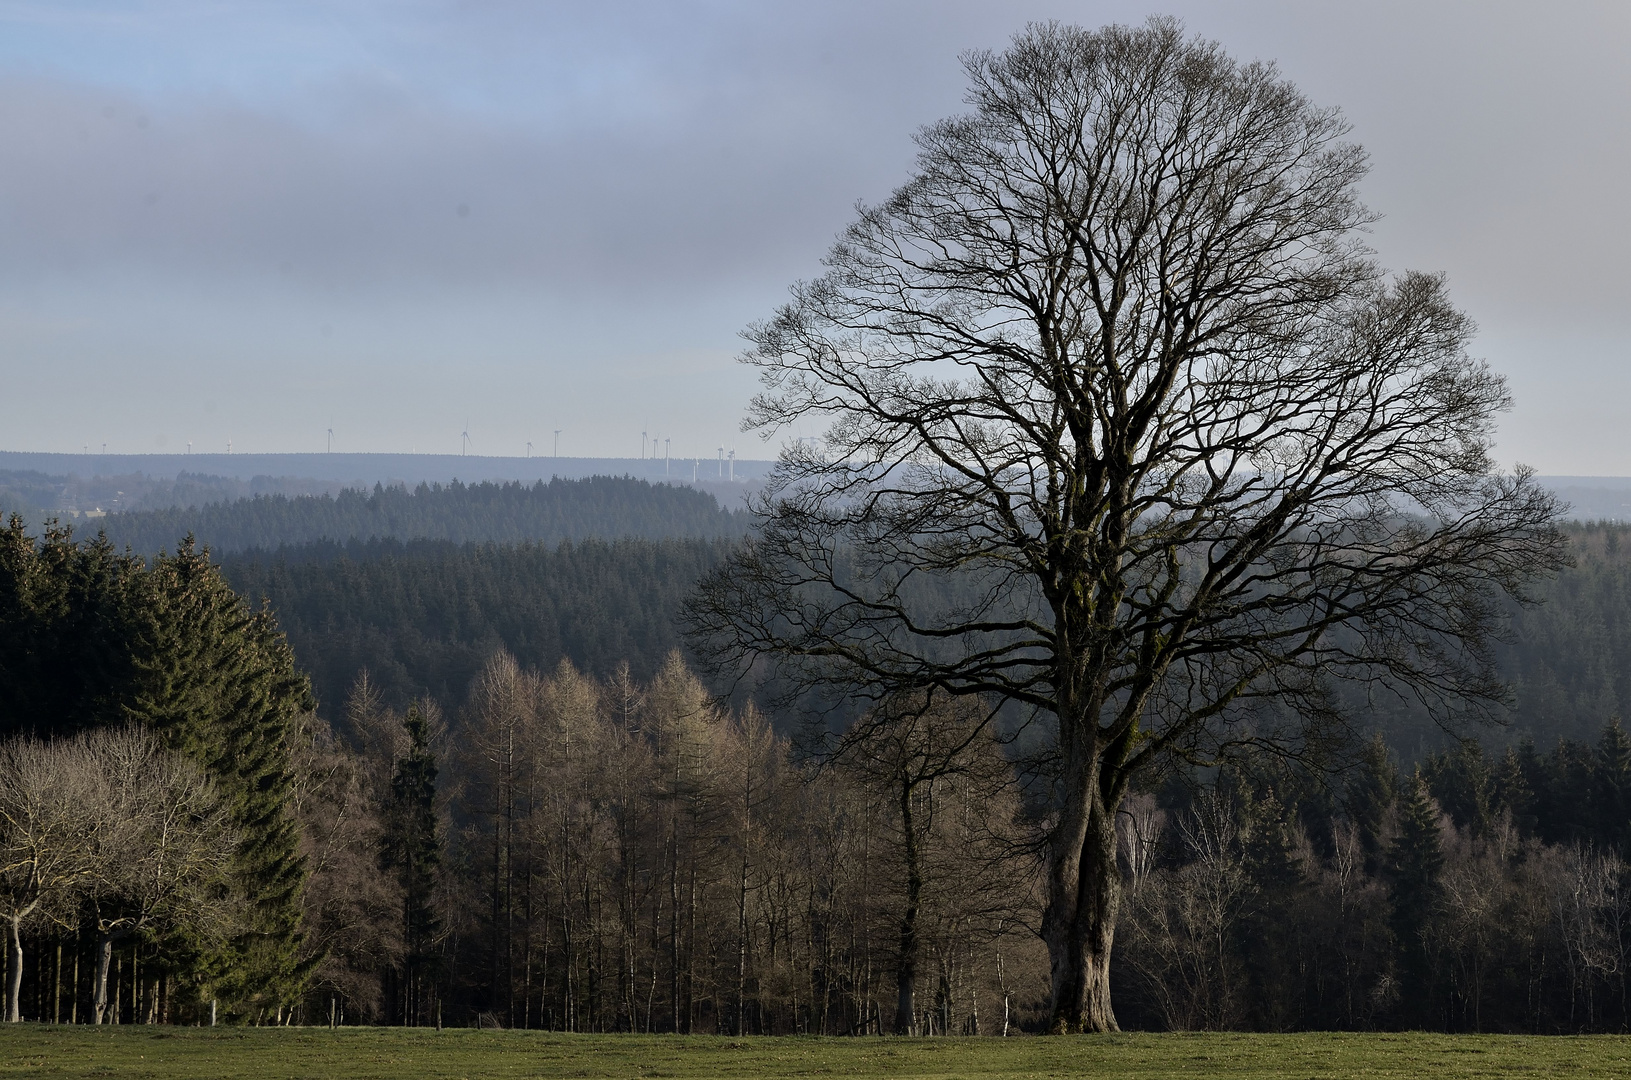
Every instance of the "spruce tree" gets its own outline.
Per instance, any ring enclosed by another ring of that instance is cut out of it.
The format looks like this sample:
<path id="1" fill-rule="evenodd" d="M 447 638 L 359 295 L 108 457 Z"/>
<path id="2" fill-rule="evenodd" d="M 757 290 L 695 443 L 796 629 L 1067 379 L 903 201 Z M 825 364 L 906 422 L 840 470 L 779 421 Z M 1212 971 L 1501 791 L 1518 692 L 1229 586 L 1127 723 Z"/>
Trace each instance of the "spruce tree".
<path id="1" fill-rule="evenodd" d="M 1397 769 L 1379 732 L 1367 743 L 1358 766 L 1348 780 L 1344 800 L 1347 815 L 1357 828 L 1365 855 L 1366 873 L 1376 874 L 1382 860 L 1386 827 L 1397 796 L 1398 782 Z"/>
<path id="2" fill-rule="evenodd" d="M 1536 827 L 1535 812 L 1535 795 L 1530 786 L 1522 758 L 1515 748 L 1508 746 L 1496 767 L 1492 779 L 1493 802 L 1496 813 L 1506 812 L 1520 835 L 1528 837 L 1533 835 Z"/>
<path id="3" fill-rule="evenodd" d="M 1598 743 L 1594 762 L 1592 787 L 1593 833 L 1592 842 L 1599 847 L 1612 848 L 1624 856 L 1631 852 L 1628 841 L 1631 830 L 1631 739 L 1621 725 L 1619 718 L 1615 716 L 1604 729 Z"/>
<path id="4" fill-rule="evenodd" d="M 435 906 L 435 892 L 441 860 L 441 840 L 436 808 L 438 765 L 430 744 L 429 707 L 414 703 L 402 722 L 409 739 L 408 751 L 395 765 L 392 780 L 392 834 L 387 845 L 387 862 L 400 876 L 403 892 L 403 966 L 399 1007 L 402 1023 L 411 1026 L 431 1020 L 436 1001 L 435 989 L 439 967 L 435 949 L 441 934 L 441 922 Z"/>
<path id="5" fill-rule="evenodd" d="M 1430 796 L 1419 769 L 1406 784 L 1400 804 L 1399 834 L 1389 851 L 1392 876 L 1391 899 L 1391 923 L 1400 952 L 1401 1014 L 1408 1027 L 1431 1027 L 1435 1021 L 1433 934 L 1442 909 L 1441 874 L 1445 860 L 1439 832 L 1439 809 Z"/>
<path id="6" fill-rule="evenodd" d="M 159 555 L 133 591 L 124 628 L 131 644 L 131 678 L 120 698 L 124 717 L 157 732 L 169 746 L 196 759 L 222 787 L 241 837 L 235 868 L 235 881 L 247 902 L 244 922 L 227 955 L 217 957 L 216 994 L 243 1010 L 276 1015 L 296 1001 L 303 990 L 309 961 L 302 958 L 301 897 L 306 875 L 297 823 L 290 810 L 293 782 L 289 753 L 300 715 L 316 707 L 309 688 L 269 610 L 252 610 L 227 584 L 217 568 L 188 538 L 173 556 Z"/>

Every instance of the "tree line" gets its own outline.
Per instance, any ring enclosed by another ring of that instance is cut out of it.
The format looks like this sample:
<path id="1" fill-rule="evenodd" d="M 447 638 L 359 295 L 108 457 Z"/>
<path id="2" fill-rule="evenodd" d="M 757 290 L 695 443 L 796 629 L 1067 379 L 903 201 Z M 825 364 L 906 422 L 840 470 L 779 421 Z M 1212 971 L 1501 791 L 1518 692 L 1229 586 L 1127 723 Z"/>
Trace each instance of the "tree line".
<path id="1" fill-rule="evenodd" d="M 268 554 L 232 554 L 220 561 L 226 578 L 243 596 L 268 600 L 313 686 L 325 716 L 336 719 L 357 671 L 366 668 L 388 703 L 399 709 L 427 693 L 446 711 L 454 710 L 492 649 L 503 648 L 525 665 L 550 670 L 564 657 L 585 673 L 608 678 L 626 661 L 637 679 L 650 678 L 662 656 L 686 645 L 677 617 L 699 578 L 724 560 L 731 541 L 673 540 L 592 540 L 562 545 L 460 545 L 387 541 L 317 544 Z M 1565 525 L 1574 565 L 1533 587 L 1537 605 L 1509 607 L 1510 633 L 1492 647 L 1498 673 L 1512 689 L 1511 702 L 1497 709 L 1498 725 L 1544 746 L 1562 738 L 1589 742 L 1613 716 L 1631 716 L 1631 531 L 1614 523 Z M 1451 740 L 1420 703 L 1394 694 L 1360 694 L 1347 704 L 1366 724 L 1382 731 L 1397 754 L 1413 762 Z"/>
<path id="2" fill-rule="evenodd" d="M 0 721 L 8 735 L 0 761 L 8 1002 L 23 1016 L 70 1021 L 478 1023 L 580 1030 L 989 1033 L 1037 1028 L 1046 1020 L 1046 959 L 1036 939 L 1040 893 L 1034 827 L 1047 764 L 967 699 L 891 697 L 825 737 L 751 706 L 724 707 L 673 649 L 587 670 L 557 652 L 521 662 L 496 642 L 455 695 L 391 694 L 360 664 L 338 707 L 320 714 L 270 612 L 240 601 L 219 566 L 191 548 L 146 562 L 56 530 L 36 540 L 14 523 L 0 549 Z M 1611 718 L 1588 738 L 1534 739 L 1545 716 L 1517 725 L 1509 745 L 1445 739 L 1406 767 L 1380 738 L 1342 775 L 1262 759 L 1224 769 L 1142 774 L 1116 828 L 1126 892 L 1114 978 L 1123 1024 L 1157 1028 L 1393 1028 L 1544 1031 L 1626 1028 L 1631 742 Z M 1549 626 L 1578 664 L 1544 684 L 1561 696 L 1620 646 L 1612 603 L 1625 558 L 1616 527 L 1575 529 L 1577 558 L 1521 632 Z M 619 556 L 648 561 L 661 544 L 507 551 L 581 572 L 583 551 L 610 578 Z M 506 550 L 441 547 L 437 558 L 495 565 Z M 388 581 L 366 581 L 356 595 L 389 595 Z"/>
<path id="3" fill-rule="evenodd" d="M 1563 740 L 1544 753 L 1527 739 L 1491 752 L 1472 740 L 1433 754 L 1406 771 L 1377 738 L 1357 766 L 1335 785 L 1310 771 L 1267 764 L 1166 783 L 1133 796 L 1118 823 L 1122 866 L 1128 883 L 1116 982 L 1121 1019 L 1136 1026 L 1171 1029 L 1338 1030 L 1401 1029 L 1559 1033 L 1631 1029 L 1631 861 L 1631 741 L 1616 719 L 1591 742 Z"/>
<path id="4" fill-rule="evenodd" d="M 383 541 L 307 545 L 270 555 L 249 553 L 228 556 L 221 562 L 224 577 L 243 595 L 268 601 L 311 682 L 325 715 L 336 720 L 358 671 L 366 669 L 386 701 L 399 710 L 425 694 L 451 712 L 492 651 L 503 648 L 526 665 L 549 671 L 563 658 L 596 676 L 608 676 L 626 662 L 638 679 L 650 678 L 663 656 L 683 643 L 676 616 L 700 575 L 723 559 L 731 540 L 589 540 L 553 545 L 538 544 L 492 545 Z"/>
<path id="5" fill-rule="evenodd" d="M 346 488 L 334 493 L 310 494 L 258 493 L 246 498 L 138 510 L 110 515 L 98 523 L 114 543 L 145 554 L 169 548 L 179 536 L 191 535 L 218 553 L 251 551 L 274 552 L 287 546 L 385 539 L 504 544 L 537 543 L 553 547 L 565 541 L 612 537 L 644 539 L 742 537 L 748 528 L 746 513 L 722 509 L 713 496 L 692 488 L 624 477 L 600 476 L 577 480 L 555 479 L 535 482 L 421 483 L 412 489 L 375 483 L 373 490 Z"/>
<path id="6" fill-rule="evenodd" d="M 31 470 L 0 469 L 0 515 L 18 514 L 29 526 L 38 528 L 51 519 L 97 511 L 108 514 L 200 506 L 275 495 L 289 496 L 334 495 L 348 486 L 340 482 L 290 476 L 259 475 L 249 480 L 183 471 L 172 477 L 157 477 L 141 473 L 78 475 L 54 475 Z M 118 463 L 118 458 L 88 460 L 89 467 Z M 162 541 L 173 544 L 173 536 Z"/>

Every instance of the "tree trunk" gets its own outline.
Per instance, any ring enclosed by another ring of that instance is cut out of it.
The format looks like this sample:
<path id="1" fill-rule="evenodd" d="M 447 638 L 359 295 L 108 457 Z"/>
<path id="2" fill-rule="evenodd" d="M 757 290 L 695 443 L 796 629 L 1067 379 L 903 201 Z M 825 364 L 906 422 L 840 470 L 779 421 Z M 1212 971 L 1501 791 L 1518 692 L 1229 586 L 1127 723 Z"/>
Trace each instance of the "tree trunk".
<path id="1" fill-rule="evenodd" d="M 93 1024 L 98 1025 L 108 1022 L 108 978 L 113 955 L 114 935 L 104 932 L 98 938 L 98 960 L 93 993 Z"/>
<path id="2" fill-rule="evenodd" d="M 915 1013 L 915 980 L 918 955 L 918 938 L 916 930 L 923 880 L 912 803 L 915 787 L 909 782 L 902 785 L 900 802 L 906 875 L 906 902 L 901 921 L 897 970 L 897 1005 L 894 1029 L 896 1035 L 911 1035 Z"/>
<path id="3" fill-rule="evenodd" d="M 1052 994 L 1049 1029 L 1054 1034 L 1119 1031 L 1110 1000 L 1109 966 L 1121 889 L 1120 873 L 1116 858 L 1115 808 L 1102 799 L 1096 771 L 1091 781 L 1081 787 L 1088 793 L 1076 807 L 1067 808 L 1054 832 L 1049 849 L 1048 902 L 1044 913 L 1043 936 L 1049 951 Z"/>
<path id="4" fill-rule="evenodd" d="M 6 1021 L 11 1022 L 20 1022 L 20 994 L 24 957 L 20 937 L 21 916 L 14 916 L 8 919 L 9 925 L 7 986 L 6 991 Z"/>

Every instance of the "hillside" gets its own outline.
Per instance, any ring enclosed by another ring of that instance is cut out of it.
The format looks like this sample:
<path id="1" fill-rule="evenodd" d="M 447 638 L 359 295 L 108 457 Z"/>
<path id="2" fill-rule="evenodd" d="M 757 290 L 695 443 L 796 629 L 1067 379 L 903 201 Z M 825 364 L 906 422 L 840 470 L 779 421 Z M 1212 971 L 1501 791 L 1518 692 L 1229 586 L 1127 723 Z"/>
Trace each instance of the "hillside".
<path id="1" fill-rule="evenodd" d="M 571 544 L 457 545 L 443 541 L 317 544 L 273 554 L 251 553 L 224 559 L 224 572 L 240 594 L 270 602 L 302 666 L 311 674 L 322 712 L 334 718 L 358 672 L 366 668 L 389 701 L 400 704 L 427 692 L 451 709 L 461 702 L 472 679 L 493 652 L 506 649 L 524 664 L 550 670 L 564 657 L 589 674 L 608 676 L 626 661 L 637 678 L 649 678 L 670 651 L 682 645 L 675 618 L 694 581 L 721 559 L 729 540 L 627 540 Z"/>

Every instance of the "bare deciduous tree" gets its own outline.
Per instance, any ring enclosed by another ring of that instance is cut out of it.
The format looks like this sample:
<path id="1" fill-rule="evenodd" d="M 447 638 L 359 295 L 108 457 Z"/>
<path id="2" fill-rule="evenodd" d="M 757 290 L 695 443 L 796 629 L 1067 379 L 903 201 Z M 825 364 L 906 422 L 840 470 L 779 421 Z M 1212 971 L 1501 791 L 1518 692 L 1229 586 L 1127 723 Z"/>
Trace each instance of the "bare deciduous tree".
<path id="1" fill-rule="evenodd" d="M 101 793 L 97 775 L 88 762 L 85 738 L 53 744 L 19 736 L 0 744 L 0 914 L 7 922 L 9 958 L 5 1005 L 8 1022 L 21 1020 L 19 999 L 24 961 L 21 934 L 24 923 L 57 907 L 70 909 L 76 893 L 91 877 L 98 867 L 98 832 L 103 823 L 95 812 Z"/>
<path id="2" fill-rule="evenodd" d="M 92 1007 L 93 1024 L 107 1020 L 107 980 L 115 942 L 149 928 L 184 928 L 202 938 L 223 938 L 235 921 L 228 885 L 231 862 L 238 840 L 228 812 L 208 778 L 187 757 L 164 749 L 153 737 L 135 728 L 94 731 L 84 743 L 100 775 L 102 799 L 89 810 L 101 819 L 96 871 L 89 885 L 89 898 L 98 938 L 98 956 Z"/>
<path id="3" fill-rule="evenodd" d="M 1370 215 L 1355 195 L 1367 161 L 1338 112 L 1315 106 L 1267 64 L 1246 64 L 1158 19 L 1139 29 L 1032 26 L 1003 51 L 967 55 L 971 112 L 922 130 L 916 175 L 881 205 L 864 209 L 827 256 L 828 271 L 747 336 L 765 384 L 748 422 L 765 433 L 825 419 L 825 445 L 784 451 L 752 544 L 708 579 L 689 612 L 693 631 L 720 668 L 748 672 L 768 657 L 793 687 L 839 683 L 878 697 L 915 687 L 1008 700 L 1035 714 L 1053 730 L 1053 801 L 1044 818 L 1053 1031 L 1114 1030 L 1108 971 L 1122 883 L 1116 863 L 1116 814 L 1133 774 L 1166 754 L 1205 758 L 1236 747 L 1305 745 L 1336 712 L 1333 683 L 1382 680 L 1433 705 L 1446 720 L 1501 696 L 1484 645 L 1503 596 L 1561 561 L 1552 500 L 1524 473 L 1496 476 L 1488 452 L 1494 416 L 1509 403 L 1503 381 L 1466 352 L 1473 329 L 1432 274 L 1385 275 L 1359 238 Z"/>
<path id="4" fill-rule="evenodd" d="M 928 694 L 896 696 L 856 722 L 837 745 L 832 759 L 842 775 L 883 800 L 884 818 L 893 834 L 900 881 L 894 1034 L 918 1034 L 916 994 L 924 937 L 922 925 L 926 901 L 949 906 L 933 893 L 958 892 L 968 901 L 993 900 L 997 921 L 1014 919 L 1014 911 L 996 897 L 984 896 L 995 875 L 965 872 L 983 863 L 989 865 L 1014 850 L 1004 833 L 1002 793 L 1012 785 L 1012 775 L 994 742 L 981 701 Z M 983 819 L 967 834 L 952 838 L 945 836 L 955 820 L 959 787 L 979 793 Z M 972 865 L 955 869 L 946 863 L 960 859 Z M 975 927 L 967 926 L 964 935 L 978 935 Z"/>

